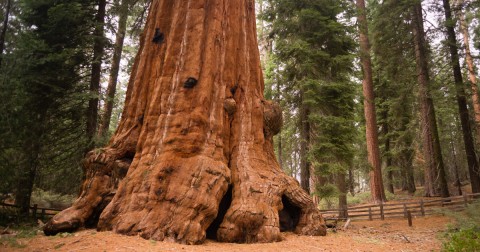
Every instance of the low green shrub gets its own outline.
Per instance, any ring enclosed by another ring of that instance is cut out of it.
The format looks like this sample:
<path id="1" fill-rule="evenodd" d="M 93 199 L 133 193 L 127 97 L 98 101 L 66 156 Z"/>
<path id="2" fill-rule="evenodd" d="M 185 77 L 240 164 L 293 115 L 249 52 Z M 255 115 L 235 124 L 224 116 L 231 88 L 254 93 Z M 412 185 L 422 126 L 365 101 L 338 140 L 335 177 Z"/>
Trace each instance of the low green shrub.
<path id="1" fill-rule="evenodd" d="M 444 238 L 443 246 L 442 250 L 448 252 L 475 252 L 480 251 L 480 213 L 478 210 L 480 206 L 480 203 L 478 203 L 467 206 L 466 210 L 462 213 L 447 211 L 443 214 L 453 217 L 456 221 L 456 223 L 450 226 L 450 227 L 446 232 Z"/>

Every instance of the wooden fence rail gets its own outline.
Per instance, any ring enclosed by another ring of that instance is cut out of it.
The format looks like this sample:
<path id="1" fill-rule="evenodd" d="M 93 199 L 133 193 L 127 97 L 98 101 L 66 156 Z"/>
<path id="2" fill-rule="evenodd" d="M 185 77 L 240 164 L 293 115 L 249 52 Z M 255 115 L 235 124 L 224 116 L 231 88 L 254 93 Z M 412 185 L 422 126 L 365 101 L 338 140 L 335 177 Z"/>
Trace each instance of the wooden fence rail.
<path id="1" fill-rule="evenodd" d="M 377 204 L 372 204 L 361 206 L 348 207 L 347 209 L 336 209 L 320 210 L 325 219 L 338 219 L 369 220 L 391 218 L 407 218 L 409 211 L 412 216 L 424 216 L 436 213 L 435 208 L 443 207 L 454 211 L 463 209 L 474 201 L 480 199 L 480 193 L 474 194 L 465 194 L 461 196 L 429 200 L 423 200 L 412 202 Z M 64 209 L 46 208 L 42 208 L 35 204 L 30 207 L 30 215 L 34 220 L 38 219 L 45 220 L 52 217 Z M 0 202 L 0 209 L 5 208 L 16 209 L 20 208 L 19 206 Z"/>
<path id="2" fill-rule="evenodd" d="M 407 218 L 410 212 L 411 216 L 424 216 L 436 213 L 436 208 L 444 208 L 456 211 L 465 209 L 466 206 L 476 200 L 480 199 L 480 193 L 474 194 L 465 194 L 462 196 L 457 196 L 446 198 L 427 200 L 423 200 L 411 202 L 372 204 L 361 206 L 348 207 L 347 209 L 336 209 L 320 210 L 325 219 L 342 219 L 363 220 L 368 220 L 379 219 L 383 220 L 386 218 Z"/>
<path id="3" fill-rule="evenodd" d="M 34 220 L 38 219 L 45 220 L 52 217 L 58 213 L 59 212 L 63 210 L 64 209 L 46 208 L 42 208 L 37 206 L 39 205 L 35 204 L 34 205 L 29 207 L 29 216 L 31 216 Z M 1 203 L 0 201 L 0 209 L 13 209 L 15 213 L 20 208 L 21 207 L 13 204 Z"/>

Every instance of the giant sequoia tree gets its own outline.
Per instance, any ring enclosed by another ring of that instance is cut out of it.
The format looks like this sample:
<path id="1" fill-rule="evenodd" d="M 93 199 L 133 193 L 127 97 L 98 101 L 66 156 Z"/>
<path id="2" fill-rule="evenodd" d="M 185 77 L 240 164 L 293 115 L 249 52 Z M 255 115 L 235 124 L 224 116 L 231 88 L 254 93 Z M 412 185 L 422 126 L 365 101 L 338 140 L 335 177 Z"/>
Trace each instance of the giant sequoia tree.
<path id="1" fill-rule="evenodd" d="M 55 216 L 44 228 L 46 235 L 66 231 L 72 231 L 83 225 L 96 225 L 99 230 L 111 230 L 120 233 L 158 240 L 169 238 L 181 243 L 194 244 L 202 242 L 207 234 L 227 242 L 267 242 L 279 240 L 281 227 L 300 234 L 325 235 L 326 231 L 322 217 L 311 200 L 294 179 L 283 173 L 275 159 L 271 138 L 281 128 L 281 113 L 279 107 L 263 98 L 263 83 L 255 27 L 254 0 L 209 0 L 189 1 L 155 0 L 152 4 L 128 88 L 125 107 L 119 127 L 107 147 L 87 153 L 84 164 L 86 176 L 81 195 L 72 206 Z"/>

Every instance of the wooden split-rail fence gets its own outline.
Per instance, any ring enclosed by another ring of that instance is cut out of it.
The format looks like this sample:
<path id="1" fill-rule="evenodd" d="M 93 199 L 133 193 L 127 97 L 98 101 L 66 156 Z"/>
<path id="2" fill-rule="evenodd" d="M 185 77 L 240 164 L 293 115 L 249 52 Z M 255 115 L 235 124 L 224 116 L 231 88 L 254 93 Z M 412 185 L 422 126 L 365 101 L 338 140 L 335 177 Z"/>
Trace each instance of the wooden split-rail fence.
<path id="1" fill-rule="evenodd" d="M 399 203 L 388 203 L 372 204 L 361 206 L 348 207 L 347 209 L 335 209 L 321 210 L 323 217 L 327 220 L 339 220 L 343 219 L 360 220 L 371 220 L 378 219 L 383 220 L 386 218 L 407 218 L 410 213 L 413 216 L 423 216 L 435 214 L 439 212 L 439 209 L 447 209 L 453 211 L 460 211 L 466 208 L 467 206 L 475 201 L 480 199 L 480 193 L 474 194 L 465 194 L 462 196 L 457 196 L 453 197 L 428 200 L 421 199 L 420 201 L 407 201 Z"/>
<path id="2" fill-rule="evenodd" d="M 29 207 L 29 216 L 33 219 L 35 220 L 40 219 L 44 221 L 49 219 L 64 209 L 46 208 L 39 207 L 37 206 L 39 205 L 35 204 L 34 205 Z M 13 204 L 3 203 L 0 202 L 0 213 L 2 212 L 6 212 L 11 217 L 18 217 L 18 212 L 20 208 L 21 207 Z"/>
<path id="3" fill-rule="evenodd" d="M 461 196 L 428 200 L 412 201 L 407 201 L 399 203 L 388 203 L 372 204 L 361 206 L 348 207 L 347 209 L 336 209 L 320 210 L 323 216 L 327 220 L 339 220 L 343 219 L 360 220 L 371 220 L 378 219 L 383 220 L 386 218 L 407 218 L 410 213 L 413 216 L 424 216 L 438 213 L 438 209 L 448 209 L 454 211 L 459 211 L 465 209 L 468 205 L 480 199 L 480 193 L 474 194 L 465 194 Z M 38 219 L 47 220 L 64 209 L 46 208 L 39 207 L 35 204 L 28 209 L 30 209 L 29 214 L 34 220 Z M 0 203 L 0 212 L 7 212 L 12 213 L 9 215 L 16 215 L 20 207 L 12 204 Z"/>

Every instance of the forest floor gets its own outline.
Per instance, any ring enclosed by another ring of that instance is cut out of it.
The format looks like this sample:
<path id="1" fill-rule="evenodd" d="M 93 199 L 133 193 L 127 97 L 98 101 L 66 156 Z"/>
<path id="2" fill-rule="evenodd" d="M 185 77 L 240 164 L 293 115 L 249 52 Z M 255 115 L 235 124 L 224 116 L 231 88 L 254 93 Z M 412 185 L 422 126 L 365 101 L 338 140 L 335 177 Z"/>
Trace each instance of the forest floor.
<path id="1" fill-rule="evenodd" d="M 99 232 L 89 229 L 70 234 L 65 233 L 50 237 L 46 237 L 39 230 L 30 237 L 12 239 L 0 238 L 0 251 L 67 251 L 71 252 L 78 251 L 194 251 L 202 252 L 211 251 L 227 252 L 232 251 L 270 251 L 274 252 L 289 251 L 392 251 L 439 251 L 442 246 L 442 238 L 448 226 L 453 220 L 448 217 L 440 215 L 425 217 L 413 219 L 413 227 L 409 227 L 407 221 L 403 219 L 398 219 L 367 221 L 352 221 L 347 230 L 329 231 L 326 237 L 301 236 L 291 233 L 284 233 L 284 240 L 280 242 L 264 244 L 242 244 L 220 243 L 208 240 L 202 245 L 191 246 L 178 244 L 171 242 L 159 242 L 151 240 L 146 240 L 139 237 L 131 237 L 120 235 L 110 232 Z"/>

